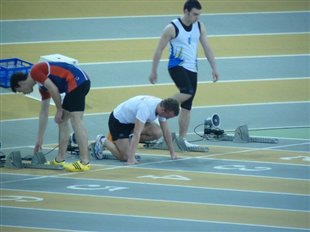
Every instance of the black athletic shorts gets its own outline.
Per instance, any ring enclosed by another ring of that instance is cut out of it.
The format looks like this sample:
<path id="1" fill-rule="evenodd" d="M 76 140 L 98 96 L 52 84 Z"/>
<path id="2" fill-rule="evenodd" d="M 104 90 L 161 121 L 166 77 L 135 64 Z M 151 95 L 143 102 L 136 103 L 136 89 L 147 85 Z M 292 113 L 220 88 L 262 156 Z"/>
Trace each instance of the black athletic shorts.
<path id="1" fill-rule="evenodd" d="M 87 80 L 82 84 L 72 91 L 66 94 L 63 100 L 62 107 L 63 109 L 68 111 L 71 112 L 80 111 L 84 111 L 85 109 L 85 99 L 90 89 L 90 80 Z"/>
<path id="2" fill-rule="evenodd" d="M 135 125 L 131 123 L 132 124 L 126 124 L 120 123 L 118 119 L 115 118 L 113 112 L 110 115 L 108 124 L 109 126 L 109 130 L 112 136 L 112 140 L 115 141 L 119 139 L 129 138 L 129 135 L 132 134 L 133 130 Z"/>
<path id="3" fill-rule="evenodd" d="M 191 110 L 192 106 L 192 102 L 195 96 L 197 88 L 197 73 L 195 72 L 190 71 L 186 69 L 181 66 L 175 66 L 177 67 L 170 68 L 169 71 L 170 76 L 181 93 L 187 94 L 191 94 L 193 96 L 181 104 L 181 107 L 188 110 Z"/>

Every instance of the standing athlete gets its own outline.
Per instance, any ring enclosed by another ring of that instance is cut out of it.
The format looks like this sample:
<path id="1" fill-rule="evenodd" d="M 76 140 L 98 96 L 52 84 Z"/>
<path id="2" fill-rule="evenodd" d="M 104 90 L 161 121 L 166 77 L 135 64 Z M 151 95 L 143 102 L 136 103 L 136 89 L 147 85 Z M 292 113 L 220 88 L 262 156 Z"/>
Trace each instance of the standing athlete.
<path id="1" fill-rule="evenodd" d="M 90 81 L 86 73 L 76 66 L 67 63 L 59 62 L 40 62 L 42 63 L 35 64 L 28 75 L 24 73 L 16 73 L 12 75 L 10 82 L 12 91 L 15 92 L 20 92 L 27 95 L 33 91 L 33 86 L 38 83 L 41 96 L 41 108 L 39 116 L 39 127 L 34 151 L 35 153 L 42 149 L 43 139 L 47 125 L 49 112 L 50 98 L 53 98 L 57 110 L 54 119 L 59 128 L 59 149 L 58 154 L 50 164 L 55 165 L 63 165 L 66 170 L 71 171 L 85 171 L 90 169 L 88 150 L 88 138 L 86 130 L 83 124 L 83 118 L 85 107 L 85 98 L 89 91 L 90 87 Z M 71 164 L 65 164 L 65 156 L 70 136 L 69 119 L 75 134 L 80 153 L 80 160 L 79 160 Z M 65 96 L 62 103 L 60 94 L 65 92 Z"/>
<path id="2" fill-rule="evenodd" d="M 193 146 L 186 140 L 190 119 L 190 112 L 192 107 L 192 103 L 196 93 L 197 85 L 197 71 L 198 73 L 197 61 L 198 43 L 200 42 L 204 51 L 204 53 L 212 69 L 212 74 L 213 82 L 216 82 L 219 78 L 213 53 L 206 37 L 206 30 L 204 24 L 198 20 L 201 12 L 201 4 L 196 0 L 187 0 L 184 5 L 183 9 L 184 15 L 180 18 L 175 19 L 165 27 L 154 55 L 153 60 L 151 73 L 149 77 L 150 82 L 154 85 L 157 81 L 157 68 L 163 51 L 169 42 L 170 44 L 170 54 L 168 68 L 169 73 L 172 79 L 179 90 L 179 92 L 173 96 L 181 105 L 181 111 L 178 119 L 179 127 L 179 135 L 180 139 L 184 139 L 185 144 L 188 146 Z"/>

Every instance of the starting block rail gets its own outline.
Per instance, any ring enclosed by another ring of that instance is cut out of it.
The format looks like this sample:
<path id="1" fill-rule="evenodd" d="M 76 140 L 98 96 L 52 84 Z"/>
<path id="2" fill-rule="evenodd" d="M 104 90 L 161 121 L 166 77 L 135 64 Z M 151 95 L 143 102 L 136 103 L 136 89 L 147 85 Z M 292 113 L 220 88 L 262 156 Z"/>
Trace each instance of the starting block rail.
<path id="1" fill-rule="evenodd" d="M 65 168 L 61 165 L 52 165 L 48 164 L 46 159 L 43 153 L 39 152 L 35 154 L 32 158 L 31 163 L 27 162 L 28 163 L 22 162 L 22 159 L 20 151 L 14 151 L 7 155 L 6 158 L 4 166 L 4 167 L 18 169 L 26 168 L 39 169 L 61 170 Z"/>
<path id="2" fill-rule="evenodd" d="M 205 134 L 205 138 L 206 140 L 210 139 L 214 139 L 220 141 L 230 141 L 238 143 L 266 143 L 275 144 L 279 142 L 279 140 L 275 138 L 257 137 L 250 137 L 247 125 L 243 125 L 238 127 L 237 127 L 234 135 L 228 135 L 223 132 L 224 133 L 218 134 Z M 200 145 L 196 145 L 188 146 L 183 139 L 177 137 L 175 133 L 172 133 L 172 138 L 173 144 L 175 151 L 180 152 L 190 151 L 195 152 L 208 152 L 208 147 Z M 165 141 L 161 141 L 157 142 L 149 142 L 145 143 L 144 148 L 149 149 L 168 150 L 168 147 Z"/>
<path id="3" fill-rule="evenodd" d="M 191 146 L 187 146 L 184 140 L 177 137 L 175 133 L 172 133 L 172 139 L 174 150 L 177 152 L 183 152 L 187 151 L 196 152 L 207 152 L 209 151 L 208 147 L 204 146 L 196 145 Z M 158 142 L 151 142 L 145 143 L 144 148 L 148 149 L 152 149 L 167 150 L 168 148 L 168 147 L 165 141 L 162 141 Z"/>
<path id="4" fill-rule="evenodd" d="M 237 127 L 235 131 L 235 134 L 233 135 L 222 134 L 222 135 L 216 137 L 217 140 L 224 141 L 232 141 L 238 143 L 266 143 L 275 144 L 279 142 L 279 140 L 275 138 L 259 137 L 251 137 L 249 134 L 248 128 L 247 125 L 244 125 Z"/>

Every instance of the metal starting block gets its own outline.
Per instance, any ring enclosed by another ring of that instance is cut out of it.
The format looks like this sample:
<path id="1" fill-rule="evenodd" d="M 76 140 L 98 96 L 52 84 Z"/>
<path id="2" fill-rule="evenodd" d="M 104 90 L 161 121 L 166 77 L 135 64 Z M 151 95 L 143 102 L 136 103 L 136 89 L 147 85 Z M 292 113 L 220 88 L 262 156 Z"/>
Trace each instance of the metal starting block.
<path id="1" fill-rule="evenodd" d="M 279 140 L 275 138 L 257 137 L 251 137 L 249 134 L 248 128 L 247 125 L 243 125 L 236 128 L 234 136 L 230 135 L 223 134 L 223 135 L 217 137 L 218 140 L 225 141 L 232 141 L 238 143 L 267 143 L 276 144 L 280 141 Z"/>
<path id="2" fill-rule="evenodd" d="M 187 146 L 184 141 L 184 140 L 177 137 L 175 133 L 172 133 L 172 139 L 174 150 L 178 152 L 183 152 L 187 151 L 196 152 L 208 152 L 209 148 L 205 146 L 195 145 L 191 146 Z M 149 149 L 155 149 L 164 150 L 168 150 L 168 147 L 165 141 L 162 141 L 158 142 L 151 142 L 145 143 L 144 148 Z"/>
<path id="3" fill-rule="evenodd" d="M 4 166 L 8 168 L 12 168 L 19 169 L 23 168 L 42 169 L 58 170 L 62 170 L 64 169 L 62 165 L 53 165 L 47 164 L 47 161 L 43 153 L 39 152 L 33 155 L 31 162 L 29 163 L 22 162 L 22 159 L 20 151 L 13 151 L 15 152 L 11 152 L 8 156 L 7 154 L 5 164 Z"/>

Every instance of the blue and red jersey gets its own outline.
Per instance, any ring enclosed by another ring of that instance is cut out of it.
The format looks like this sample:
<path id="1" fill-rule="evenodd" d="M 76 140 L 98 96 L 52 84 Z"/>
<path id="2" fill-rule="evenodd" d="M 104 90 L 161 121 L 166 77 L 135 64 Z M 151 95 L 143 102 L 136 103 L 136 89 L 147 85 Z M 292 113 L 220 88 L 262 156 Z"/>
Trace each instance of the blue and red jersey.
<path id="1" fill-rule="evenodd" d="M 39 84 L 39 90 L 43 100 L 47 99 L 51 97 L 47 89 L 43 85 L 46 79 L 49 78 L 57 87 L 60 93 L 68 93 L 72 91 L 89 79 L 86 73 L 78 67 L 68 63 L 60 62 L 40 62 L 42 63 L 35 64 L 32 68 L 30 72 L 31 78 Z"/>

